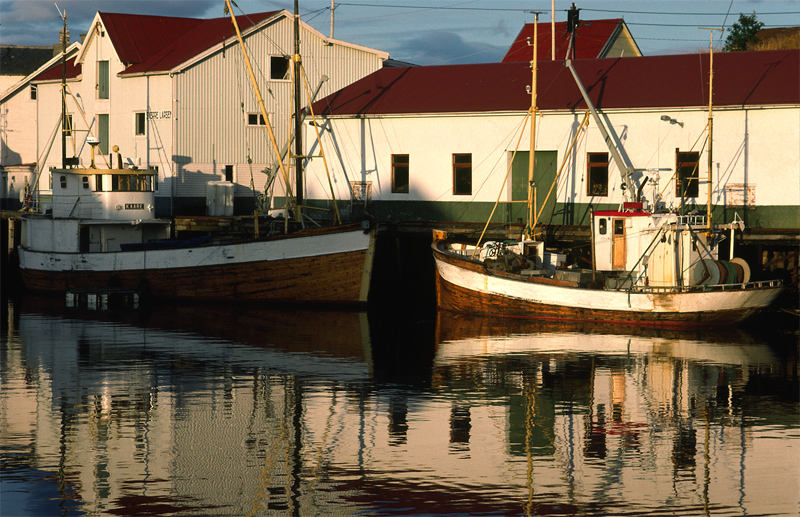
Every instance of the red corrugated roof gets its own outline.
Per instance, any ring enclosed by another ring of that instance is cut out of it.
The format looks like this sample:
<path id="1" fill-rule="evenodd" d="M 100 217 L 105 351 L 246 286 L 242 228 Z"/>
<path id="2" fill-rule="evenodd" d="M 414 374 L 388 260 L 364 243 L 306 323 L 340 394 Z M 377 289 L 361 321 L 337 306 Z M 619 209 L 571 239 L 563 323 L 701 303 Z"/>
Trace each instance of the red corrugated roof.
<path id="1" fill-rule="evenodd" d="M 120 58 L 127 63 L 134 63 L 123 71 L 121 75 L 140 73 L 168 71 L 200 54 L 236 34 L 229 17 L 202 20 L 162 17 L 143 17 L 116 14 L 114 18 L 115 31 L 109 30 L 113 45 L 120 53 Z M 236 16 L 237 23 L 242 31 L 274 15 L 280 11 L 267 12 Z M 158 19 L 157 23 L 150 25 L 148 21 L 139 18 Z M 128 61 L 122 59 L 123 51 L 131 60 L 140 56 L 137 60 Z M 110 15 L 101 13 L 104 22 Z M 131 24 L 127 24 L 126 17 L 131 17 Z"/>
<path id="2" fill-rule="evenodd" d="M 575 59 L 594 59 L 599 57 L 601 52 L 617 28 L 622 23 L 622 19 L 605 19 L 581 22 L 575 34 Z M 532 57 L 532 48 L 528 44 L 528 37 L 533 44 L 534 24 L 525 24 L 501 62 L 530 62 Z M 546 61 L 551 59 L 551 23 L 538 23 L 538 61 Z M 555 23 L 555 53 L 557 61 L 565 59 L 569 45 L 570 35 L 567 31 L 567 21 Z"/>
<path id="3" fill-rule="evenodd" d="M 315 103 L 314 112 L 325 115 L 346 115 L 525 111 L 531 102 L 525 87 L 531 83 L 530 63 L 493 63 L 486 64 L 384 68 Z M 577 60 L 573 63 L 595 106 L 599 108 L 646 108 L 708 106 L 708 53 L 648 57 Z M 800 50 L 718 53 L 714 55 L 714 105 L 721 106 L 784 104 L 795 105 L 800 103 Z M 538 105 L 540 109 L 569 110 L 586 108 L 575 82 L 563 61 L 545 61 L 538 65 Z"/>
<path id="4" fill-rule="evenodd" d="M 144 62 L 189 31 L 204 22 L 200 19 L 111 13 L 99 13 L 102 23 L 121 61 L 126 64 L 139 64 Z"/>
<path id="5" fill-rule="evenodd" d="M 32 79 L 32 82 L 45 81 L 62 81 L 62 64 L 60 60 L 49 69 L 48 69 L 38 75 Z M 72 80 L 78 77 L 82 72 L 82 67 L 75 64 L 75 57 L 70 57 L 66 62 L 66 76 L 68 80 Z"/>

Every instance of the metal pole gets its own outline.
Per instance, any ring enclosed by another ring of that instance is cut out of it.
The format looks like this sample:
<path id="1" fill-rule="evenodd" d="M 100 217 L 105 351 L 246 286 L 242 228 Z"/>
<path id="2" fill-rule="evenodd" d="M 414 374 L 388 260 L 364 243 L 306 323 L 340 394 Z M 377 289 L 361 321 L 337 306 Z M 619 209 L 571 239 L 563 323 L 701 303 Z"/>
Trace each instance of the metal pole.
<path id="1" fill-rule="evenodd" d="M 69 127 L 66 104 L 66 50 L 67 46 L 66 39 L 67 38 L 66 11 L 64 11 L 63 18 L 63 29 L 61 37 L 62 53 L 62 135 L 62 169 L 66 169 L 66 135 Z"/>
<path id="2" fill-rule="evenodd" d="M 300 104 L 301 100 L 300 89 L 300 46 L 299 25 L 298 0 L 294 1 L 294 47 L 293 66 L 294 82 L 293 86 L 294 90 L 294 121 L 295 143 L 296 190 L 296 220 L 302 221 L 303 189 L 303 146 L 301 130 L 302 130 L 302 121 L 300 115 Z"/>
<path id="3" fill-rule="evenodd" d="M 532 71 L 531 100 L 531 127 L 530 146 L 528 174 L 528 239 L 532 238 L 537 221 L 534 219 L 535 209 L 531 201 L 533 195 L 534 185 L 534 175 L 535 153 L 536 146 L 535 141 L 536 130 L 537 102 L 537 88 L 538 48 L 537 44 L 538 38 L 538 13 L 535 13 L 534 30 L 533 53 L 531 64 Z"/>

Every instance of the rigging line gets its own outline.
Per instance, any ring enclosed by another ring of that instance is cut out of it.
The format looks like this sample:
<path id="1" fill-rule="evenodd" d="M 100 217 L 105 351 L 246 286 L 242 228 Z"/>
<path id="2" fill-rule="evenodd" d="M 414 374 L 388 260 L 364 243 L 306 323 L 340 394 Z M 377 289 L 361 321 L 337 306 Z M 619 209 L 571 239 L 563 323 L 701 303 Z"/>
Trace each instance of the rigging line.
<path id="1" fill-rule="evenodd" d="M 447 6 L 430 6 L 410 5 L 376 4 L 341 2 L 335 2 L 341 6 L 367 7 L 382 8 L 395 8 L 421 10 L 455 10 L 474 11 L 519 12 L 526 13 L 531 12 L 531 9 L 515 8 L 491 8 L 469 7 Z"/>
<path id="2" fill-rule="evenodd" d="M 725 16 L 725 18 L 722 24 L 723 29 L 724 28 L 727 22 L 727 19 L 730 13 L 732 6 L 734 0 L 731 0 L 730 4 L 729 5 L 728 10 Z"/>
<path id="3" fill-rule="evenodd" d="M 311 116 L 315 131 L 327 177 L 331 192 L 335 218 L 334 220 L 335 224 L 340 224 L 341 220 L 329 168 L 322 144 L 319 129 L 313 109 L 313 105 L 307 80 L 307 76 L 302 62 L 300 65 L 300 69 L 306 94 L 308 99 L 308 109 Z"/>
<path id="4" fill-rule="evenodd" d="M 258 34 L 261 35 L 276 47 L 280 51 L 285 55 L 289 55 L 289 53 L 284 51 L 278 43 L 273 40 L 263 31 L 258 31 Z M 248 14 L 243 11 L 239 6 L 234 3 L 232 4 L 239 10 L 243 17 L 251 23 L 251 27 L 255 27 L 257 25 Z"/>
<path id="5" fill-rule="evenodd" d="M 524 119 L 521 131 L 519 133 L 519 137 L 510 161 L 498 195 L 497 199 L 484 227 L 477 241 L 471 258 L 473 259 L 478 251 L 482 240 L 491 222 L 491 220 L 500 202 L 500 198 L 505 190 L 505 186 L 511 173 L 516 155 L 528 120 L 535 116 L 534 108 L 532 107 L 527 113 Z"/>
<path id="6" fill-rule="evenodd" d="M 251 151 L 252 149 L 249 136 L 250 131 L 248 131 L 249 115 L 245 112 L 244 102 L 240 100 L 240 107 L 244 126 L 245 141 L 245 145 L 247 161 L 250 174 L 250 185 L 256 208 L 258 208 L 258 196 L 256 192 L 252 164 Z M 239 98 L 242 99 L 244 97 L 241 76 L 241 74 L 235 74 L 237 78 L 237 87 L 239 94 Z M 258 118 L 256 121 L 256 126 L 258 126 Z"/>
<path id="7" fill-rule="evenodd" d="M 692 12 L 667 12 L 635 11 L 587 8 L 580 8 L 580 10 L 590 12 L 620 13 L 621 14 L 636 14 L 659 15 L 686 16 L 722 16 L 722 13 Z M 777 15 L 798 14 L 799 11 L 789 11 L 787 12 L 773 12 L 759 13 L 762 15 Z M 728 13 L 731 11 L 729 6 Z"/>

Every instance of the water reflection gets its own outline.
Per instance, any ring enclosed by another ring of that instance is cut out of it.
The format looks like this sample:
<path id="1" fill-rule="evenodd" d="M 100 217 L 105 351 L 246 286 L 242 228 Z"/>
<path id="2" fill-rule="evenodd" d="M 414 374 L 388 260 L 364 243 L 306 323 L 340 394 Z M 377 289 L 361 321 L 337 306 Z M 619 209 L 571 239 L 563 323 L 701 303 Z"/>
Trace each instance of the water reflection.
<path id="1" fill-rule="evenodd" d="M 632 514 L 797 515 L 800 459 L 797 346 L 780 347 L 742 332 L 621 334 L 610 328 L 566 327 L 442 314 L 436 321 L 417 318 L 400 320 L 394 315 L 328 311 L 282 311 L 236 307 L 180 306 L 126 314 L 62 313 L 59 303 L 27 298 L 23 307 L 10 306 L 3 333 L 0 402 L 1 514 L 243 515 L 402 514 Z"/>

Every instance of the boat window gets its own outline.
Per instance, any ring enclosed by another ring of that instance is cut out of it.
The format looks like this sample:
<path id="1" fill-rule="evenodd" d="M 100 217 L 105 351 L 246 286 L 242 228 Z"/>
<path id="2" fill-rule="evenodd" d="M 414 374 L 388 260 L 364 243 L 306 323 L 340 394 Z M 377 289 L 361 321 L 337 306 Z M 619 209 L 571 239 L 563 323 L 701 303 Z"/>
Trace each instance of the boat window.
<path id="1" fill-rule="evenodd" d="M 62 189 L 66 189 L 67 187 L 67 179 L 66 175 L 61 175 L 60 178 L 60 185 Z"/>
<path id="2" fill-rule="evenodd" d="M 699 193 L 699 152 L 682 152 L 676 148 L 676 196 L 681 197 L 698 197 Z"/>
<path id="3" fill-rule="evenodd" d="M 470 152 L 465 154 L 453 154 L 453 184 L 454 182 L 453 193 L 456 195 L 472 195 L 472 156 Z"/>
<path id="4" fill-rule="evenodd" d="M 624 230 L 624 222 L 626 222 L 622 219 L 616 219 L 618 220 L 614 220 L 614 235 L 624 235 L 625 231 Z"/>
<path id="5" fill-rule="evenodd" d="M 608 196 L 608 153 L 587 153 L 587 175 L 588 179 L 587 186 L 587 195 L 592 196 Z"/>
<path id="6" fill-rule="evenodd" d="M 599 234 L 604 236 L 607 232 L 607 220 L 605 219 L 599 219 Z"/>
<path id="7" fill-rule="evenodd" d="M 94 191 L 98 192 L 103 190 L 104 176 L 105 175 L 96 175 L 95 178 L 95 186 Z"/>
<path id="8" fill-rule="evenodd" d="M 89 189 L 89 177 L 87 176 L 83 176 L 82 179 L 82 184 L 84 189 Z"/>
<path id="9" fill-rule="evenodd" d="M 120 191 L 125 192 L 130 190 L 130 179 L 129 175 L 118 175 L 114 174 L 116 175 L 112 175 L 112 191 Z"/>
<path id="10" fill-rule="evenodd" d="M 409 154 L 392 154 L 392 193 L 409 193 Z"/>

